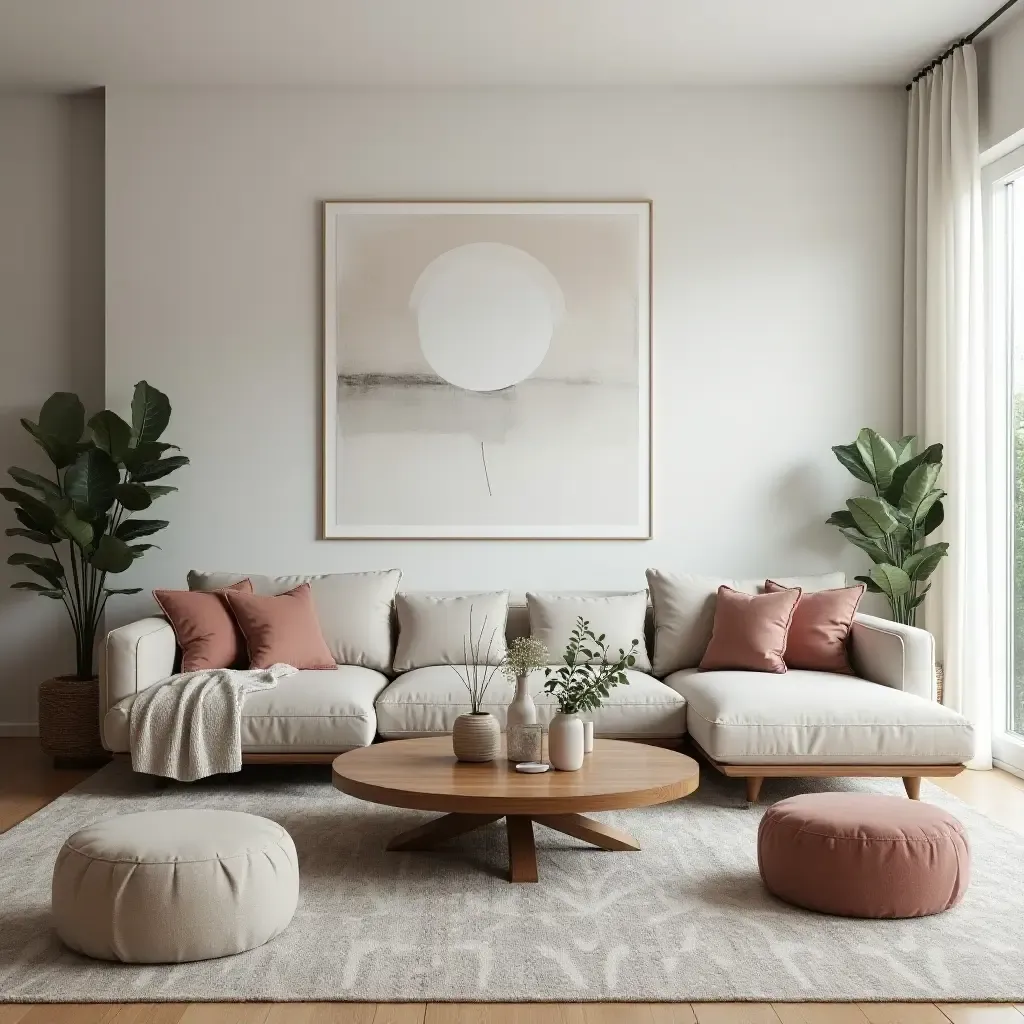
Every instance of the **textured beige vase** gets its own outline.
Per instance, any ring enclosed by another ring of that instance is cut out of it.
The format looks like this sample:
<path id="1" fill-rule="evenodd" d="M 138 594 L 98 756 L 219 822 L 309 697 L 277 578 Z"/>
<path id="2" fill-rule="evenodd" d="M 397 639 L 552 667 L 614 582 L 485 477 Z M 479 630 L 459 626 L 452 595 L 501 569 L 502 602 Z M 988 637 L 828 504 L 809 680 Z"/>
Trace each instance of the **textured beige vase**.
<path id="1" fill-rule="evenodd" d="M 489 713 L 459 715 L 455 722 L 452 735 L 454 752 L 457 760 L 471 762 L 487 762 L 495 759 L 499 755 L 501 731 L 497 720 Z"/>

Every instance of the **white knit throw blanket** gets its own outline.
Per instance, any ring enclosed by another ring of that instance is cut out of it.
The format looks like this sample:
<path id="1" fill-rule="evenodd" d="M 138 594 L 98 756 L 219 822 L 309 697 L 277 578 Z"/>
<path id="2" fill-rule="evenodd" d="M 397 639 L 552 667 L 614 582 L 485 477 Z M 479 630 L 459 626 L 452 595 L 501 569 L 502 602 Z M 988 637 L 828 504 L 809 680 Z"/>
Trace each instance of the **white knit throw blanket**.
<path id="1" fill-rule="evenodd" d="M 141 691 L 131 706 L 129 719 L 130 747 L 134 771 L 186 781 L 193 781 L 213 774 L 236 772 L 241 769 L 241 708 L 248 692 L 276 688 L 278 680 L 298 671 L 289 665 L 277 664 L 266 670 L 244 670 L 217 669 L 182 673 Z"/>

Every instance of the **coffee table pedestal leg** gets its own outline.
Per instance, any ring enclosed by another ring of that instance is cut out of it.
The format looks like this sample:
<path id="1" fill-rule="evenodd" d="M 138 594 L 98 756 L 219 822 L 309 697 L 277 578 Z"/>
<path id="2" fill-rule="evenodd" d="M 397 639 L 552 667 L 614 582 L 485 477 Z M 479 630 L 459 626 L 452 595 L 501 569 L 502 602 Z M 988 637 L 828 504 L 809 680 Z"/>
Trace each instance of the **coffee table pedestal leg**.
<path id="1" fill-rule="evenodd" d="M 528 817 L 511 815 L 506 817 L 510 868 L 510 881 L 514 883 L 536 883 L 538 879 L 537 861 L 532 819 Z"/>
<path id="2" fill-rule="evenodd" d="M 387 851 L 418 851 L 429 850 L 444 842 L 504 818 L 506 822 L 509 856 L 509 878 L 512 883 L 535 883 L 539 880 L 533 826 L 534 822 L 608 851 L 636 851 L 641 848 L 634 838 L 627 833 L 597 820 L 578 814 L 547 815 L 534 817 L 519 815 L 449 813 L 395 836 L 387 845 Z"/>

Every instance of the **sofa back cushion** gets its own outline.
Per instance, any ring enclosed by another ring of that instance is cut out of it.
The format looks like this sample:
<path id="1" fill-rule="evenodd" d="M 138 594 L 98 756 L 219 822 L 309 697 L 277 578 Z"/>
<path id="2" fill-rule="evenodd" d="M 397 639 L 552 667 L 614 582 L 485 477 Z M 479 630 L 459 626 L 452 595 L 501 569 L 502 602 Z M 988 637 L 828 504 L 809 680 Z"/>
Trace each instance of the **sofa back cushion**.
<path id="1" fill-rule="evenodd" d="M 648 601 L 647 590 L 637 592 L 613 595 L 566 594 L 550 593 L 527 593 L 526 598 L 529 611 L 530 634 L 547 646 L 550 664 L 560 664 L 572 631 L 580 617 L 589 622 L 590 629 L 598 636 L 604 633 L 609 657 L 616 657 L 620 648 L 628 653 L 634 640 L 638 641 L 634 669 L 648 673 L 651 668 L 645 636 L 645 623 Z"/>
<path id="2" fill-rule="evenodd" d="M 724 586 L 741 593 L 756 594 L 763 592 L 765 579 L 738 580 L 682 574 L 674 574 L 649 568 L 647 576 L 654 608 L 655 623 L 653 669 L 655 675 L 662 677 L 679 670 L 698 666 L 711 640 L 718 588 Z M 845 572 L 837 572 L 805 577 L 772 577 L 782 587 L 801 589 L 805 593 L 844 587 L 846 582 Z"/>
<path id="3" fill-rule="evenodd" d="M 337 664 L 356 665 L 382 672 L 390 671 L 394 653 L 392 616 L 394 597 L 402 575 L 399 569 L 376 572 L 273 577 L 248 574 L 255 594 L 266 596 L 283 594 L 304 583 L 308 583 L 323 637 Z M 191 570 L 188 575 L 189 589 L 207 591 L 220 589 L 244 578 L 243 574 Z"/>
<path id="4" fill-rule="evenodd" d="M 394 671 L 398 673 L 433 665 L 460 665 L 466 663 L 466 649 L 471 623 L 474 643 L 483 635 L 479 663 L 495 665 L 503 661 L 507 653 L 506 632 L 509 592 L 501 592 L 456 595 L 458 596 L 399 593 L 395 599 L 399 630 L 398 643 L 394 661 Z"/>

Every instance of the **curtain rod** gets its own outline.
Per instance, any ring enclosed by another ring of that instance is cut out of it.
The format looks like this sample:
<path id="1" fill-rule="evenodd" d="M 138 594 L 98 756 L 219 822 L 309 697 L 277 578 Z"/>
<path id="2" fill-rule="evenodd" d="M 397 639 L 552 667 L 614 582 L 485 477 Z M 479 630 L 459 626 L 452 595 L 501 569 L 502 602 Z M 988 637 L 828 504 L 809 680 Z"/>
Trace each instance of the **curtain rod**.
<path id="1" fill-rule="evenodd" d="M 907 92 L 911 90 L 913 84 L 926 75 L 934 68 L 939 65 L 958 48 L 971 42 L 1017 3 L 1017 0 L 1008 0 L 975 29 L 957 41 L 916 74 L 906 88 Z"/>

